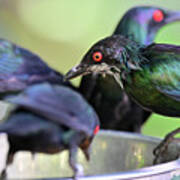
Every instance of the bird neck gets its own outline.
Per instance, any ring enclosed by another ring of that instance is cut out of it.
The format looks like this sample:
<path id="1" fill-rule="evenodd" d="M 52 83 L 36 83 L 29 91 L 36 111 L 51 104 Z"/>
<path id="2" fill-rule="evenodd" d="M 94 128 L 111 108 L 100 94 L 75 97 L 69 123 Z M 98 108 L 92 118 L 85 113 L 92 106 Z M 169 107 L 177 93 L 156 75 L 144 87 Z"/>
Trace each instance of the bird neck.
<path id="1" fill-rule="evenodd" d="M 114 76 L 117 82 L 119 82 L 119 84 L 123 89 L 123 81 L 124 83 L 127 79 L 127 78 L 132 72 L 141 70 L 145 63 L 145 62 L 149 60 L 143 55 L 144 46 L 140 45 L 134 41 L 127 38 L 121 38 L 121 46 L 123 43 L 124 50 L 121 54 L 120 62 L 117 67 L 119 69 L 119 73 L 116 71 L 114 74 Z M 120 79 L 120 81 L 117 80 Z"/>
<path id="2" fill-rule="evenodd" d="M 131 39 L 132 39 L 138 43 L 142 45 L 148 45 L 152 43 L 155 37 L 155 32 L 153 32 L 151 28 L 151 30 L 149 30 L 148 25 L 147 23 L 143 23 L 136 20 L 137 19 L 129 18 L 123 18 L 118 26 L 115 31 L 114 34 L 120 34 Z"/>
<path id="3" fill-rule="evenodd" d="M 139 44 L 132 40 L 127 39 L 126 43 L 124 47 L 125 50 L 124 51 L 121 62 L 122 66 L 121 67 L 122 72 L 123 70 L 127 72 L 128 72 L 132 70 L 139 70 L 141 68 L 141 64 L 145 61 L 145 57 L 141 54 L 141 50 L 145 47 L 140 45 Z"/>

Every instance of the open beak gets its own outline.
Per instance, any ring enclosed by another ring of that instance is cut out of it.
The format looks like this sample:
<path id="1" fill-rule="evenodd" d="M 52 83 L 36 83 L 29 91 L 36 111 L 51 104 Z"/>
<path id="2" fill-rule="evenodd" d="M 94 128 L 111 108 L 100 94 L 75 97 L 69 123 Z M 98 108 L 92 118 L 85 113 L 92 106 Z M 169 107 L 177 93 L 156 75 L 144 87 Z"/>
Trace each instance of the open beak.
<path id="1" fill-rule="evenodd" d="M 167 13 L 167 17 L 165 18 L 165 22 L 168 23 L 170 23 L 176 21 L 180 21 L 180 12 L 178 11 L 168 11 Z"/>

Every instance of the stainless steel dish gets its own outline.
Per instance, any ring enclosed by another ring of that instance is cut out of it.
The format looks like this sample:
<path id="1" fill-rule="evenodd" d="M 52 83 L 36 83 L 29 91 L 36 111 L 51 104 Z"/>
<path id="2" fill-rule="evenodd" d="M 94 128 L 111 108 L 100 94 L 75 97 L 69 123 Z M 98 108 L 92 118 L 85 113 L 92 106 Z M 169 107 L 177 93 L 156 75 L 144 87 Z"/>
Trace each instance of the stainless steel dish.
<path id="1" fill-rule="evenodd" d="M 165 160 L 171 162 L 160 164 L 161 165 L 152 166 L 153 156 L 152 151 L 157 145 L 160 141 L 160 139 L 141 135 L 121 132 L 109 131 L 101 131 L 95 139 L 92 145 L 92 150 L 91 159 L 89 163 L 87 163 L 82 153 L 80 151 L 78 155 L 78 160 L 84 167 L 85 173 L 85 177 L 78 178 L 81 180 L 131 180 L 169 180 L 174 178 L 175 180 L 180 179 L 180 159 L 174 160 L 177 156 L 180 151 L 180 145 L 172 144 L 169 149 L 167 154 L 165 156 Z M 64 152 L 58 155 L 51 155 L 37 154 L 33 159 L 30 153 L 24 152 L 20 152 L 15 156 L 15 160 L 13 164 L 8 169 L 8 179 L 53 179 L 66 180 L 72 178 L 61 178 L 64 177 L 68 177 L 72 176 L 72 172 L 67 163 L 68 153 Z M 1 135 L 0 139 L 0 143 L 1 169 L 4 163 L 5 152 L 7 149 L 7 143 L 3 135 Z"/>

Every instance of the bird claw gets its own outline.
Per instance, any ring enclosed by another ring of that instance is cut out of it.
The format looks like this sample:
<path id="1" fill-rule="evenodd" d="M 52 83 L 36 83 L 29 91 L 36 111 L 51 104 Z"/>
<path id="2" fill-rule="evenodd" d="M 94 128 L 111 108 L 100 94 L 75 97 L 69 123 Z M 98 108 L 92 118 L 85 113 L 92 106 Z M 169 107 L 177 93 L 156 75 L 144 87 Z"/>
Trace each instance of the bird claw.
<path id="1" fill-rule="evenodd" d="M 167 151 L 168 147 L 168 144 L 163 140 L 153 151 L 153 153 L 155 157 L 153 163 L 154 164 L 158 164 L 158 160 L 162 155 L 163 157 L 163 154 Z"/>
<path id="2" fill-rule="evenodd" d="M 155 156 L 159 156 L 157 155 L 161 154 L 167 150 L 168 146 L 170 143 L 170 141 L 169 140 L 165 138 L 153 151 L 153 153 Z"/>
<path id="3" fill-rule="evenodd" d="M 172 142 L 176 142 L 177 139 L 174 137 L 176 134 L 180 132 L 180 128 L 177 129 L 166 135 L 166 136 L 162 142 L 153 150 L 153 155 L 154 153 L 155 158 L 153 162 L 153 164 L 157 164 L 158 163 L 158 159 L 163 156 L 164 153 L 165 155 L 166 151 L 167 153 L 168 147 Z"/>

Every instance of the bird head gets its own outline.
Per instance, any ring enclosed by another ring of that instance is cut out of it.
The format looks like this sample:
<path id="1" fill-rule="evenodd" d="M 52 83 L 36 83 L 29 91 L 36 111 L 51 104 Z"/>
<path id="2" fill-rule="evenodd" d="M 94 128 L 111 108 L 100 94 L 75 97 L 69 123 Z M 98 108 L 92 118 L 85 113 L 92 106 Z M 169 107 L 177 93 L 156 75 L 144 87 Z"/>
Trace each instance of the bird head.
<path id="1" fill-rule="evenodd" d="M 93 73 L 98 74 L 102 74 L 103 76 L 108 75 L 112 75 L 118 82 L 121 86 L 122 88 L 122 83 L 119 81 L 120 77 L 121 71 L 127 71 L 131 69 L 138 69 L 138 53 L 136 53 L 140 47 L 137 43 L 131 40 L 119 35 L 113 35 L 96 43 L 87 53 L 83 58 L 79 65 L 78 65 L 74 67 L 65 75 L 65 79 L 68 80 L 76 77 L 81 75 L 85 75 Z M 131 57 L 133 57 L 133 62 L 131 62 Z"/>
<path id="2" fill-rule="evenodd" d="M 149 6 L 141 6 L 130 9 L 125 15 L 124 15 L 113 34 L 119 34 L 127 36 L 131 36 L 138 42 L 142 44 L 148 45 L 152 43 L 154 40 L 156 34 L 160 28 L 167 24 L 171 23 L 175 21 L 179 21 L 180 19 L 180 12 L 178 11 L 172 11 L 161 8 Z"/>

